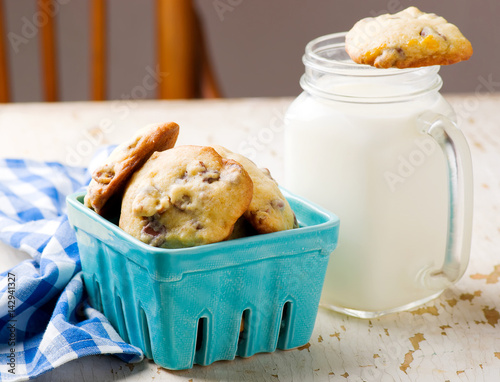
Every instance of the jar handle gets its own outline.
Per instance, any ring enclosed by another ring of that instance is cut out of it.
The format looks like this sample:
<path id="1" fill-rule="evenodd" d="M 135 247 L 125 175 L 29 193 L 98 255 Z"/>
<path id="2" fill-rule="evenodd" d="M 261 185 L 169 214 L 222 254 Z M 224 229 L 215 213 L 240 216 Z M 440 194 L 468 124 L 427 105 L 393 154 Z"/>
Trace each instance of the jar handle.
<path id="1" fill-rule="evenodd" d="M 433 290 L 443 290 L 459 280 L 466 270 L 469 259 L 471 242 L 473 198 L 472 165 L 469 147 L 463 134 L 450 119 L 442 115 L 428 112 L 421 115 L 418 121 L 419 130 L 433 138 L 442 150 L 447 163 L 447 174 L 449 193 L 448 224 L 445 259 L 441 269 L 427 269 L 423 271 L 421 280 L 426 288 Z"/>

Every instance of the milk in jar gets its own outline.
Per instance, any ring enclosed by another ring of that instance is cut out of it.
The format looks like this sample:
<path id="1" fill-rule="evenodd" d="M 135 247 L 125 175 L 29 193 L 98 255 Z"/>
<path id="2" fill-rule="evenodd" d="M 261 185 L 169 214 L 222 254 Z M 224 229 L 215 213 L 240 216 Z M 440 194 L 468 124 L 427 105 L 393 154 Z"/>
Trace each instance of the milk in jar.
<path id="1" fill-rule="evenodd" d="M 300 82 L 305 91 L 290 105 L 285 118 L 285 179 L 287 188 L 331 210 L 340 218 L 339 245 L 331 257 L 323 289 L 321 304 L 337 311 L 368 318 L 416 306 L 435 297 L 462 275 L 467 264 L 470 246 L 471 188 L 470 158 L 465 141 L 456 127 L 453 109 L 438 92 L 441 85 L 437 67 L 410 69 L 377 69 L 352 63 L 344 51 L 341 34 L 323 37 L 310 43 L 304 57 L 306 72 Z M 461 149 L 459 160 L 448 150 Z M 446 129 L 439 131 L 440 123 L 446 124 Z M 432 133 L 424 133 L 427 127 Z"/>

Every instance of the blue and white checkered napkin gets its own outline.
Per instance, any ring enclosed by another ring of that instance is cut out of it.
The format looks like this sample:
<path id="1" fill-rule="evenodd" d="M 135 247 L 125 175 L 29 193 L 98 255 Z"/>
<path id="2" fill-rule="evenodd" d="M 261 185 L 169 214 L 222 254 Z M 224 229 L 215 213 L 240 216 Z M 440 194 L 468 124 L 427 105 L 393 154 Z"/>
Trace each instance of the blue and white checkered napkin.
<path id="1" fill-rule="evenodd" d="M 124 342 L 103 315 L 88 305 L 82 281 L 80 260 L 74 232 L 67 219 L 65 196 L 78 190 L 89 182 L 90 176 L 86 169 L 66 166 L 56 163 L 45 163 L 28 160 L 5 160 L 0 160 L 0 240 L 31 255 L 32 259 L 24 261 L 8 271 L 0 274 L 0 380 L 14 381 L 32 379 L 43 373 L 67 362 L 87 355 L 104 354 L 115 354 L 126 362 L 139 362 L 143 357 L 141 350 Z"/>

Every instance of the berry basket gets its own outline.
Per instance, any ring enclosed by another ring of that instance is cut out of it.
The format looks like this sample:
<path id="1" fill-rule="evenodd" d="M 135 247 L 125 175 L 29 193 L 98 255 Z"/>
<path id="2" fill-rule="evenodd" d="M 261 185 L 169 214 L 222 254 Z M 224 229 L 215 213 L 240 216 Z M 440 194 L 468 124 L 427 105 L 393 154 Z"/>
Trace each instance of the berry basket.
<path id="1" fill-rule="evenodd" d="M 152 247 L 137 240 L 83 205 L 84 193 L 70 195 L 67 199 L 69 220 L 75 230 L 82 263 L 84 281 L 92 306 L 103 312 L 124 340 L 142 349 L 146 356 L 167 369 L 189 369 L 195 364 L 208 365 L 219 360 L 233 360 L 235 356 L 248 357 L 257 353 L 297 347 L 307 344 L 312 334 L 328 260 L 337 243 L 339 222 L 335 215 L 283 190 L 295 213 L 301 228 L 195 247 L 178 249 L 164 249 Z"/>

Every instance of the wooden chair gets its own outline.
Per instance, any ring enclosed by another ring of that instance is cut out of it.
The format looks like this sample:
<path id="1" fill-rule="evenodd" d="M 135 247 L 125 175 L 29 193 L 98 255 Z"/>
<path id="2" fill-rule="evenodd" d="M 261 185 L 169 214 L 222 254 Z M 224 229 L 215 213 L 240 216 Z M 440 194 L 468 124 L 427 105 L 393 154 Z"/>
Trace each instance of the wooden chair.
<path id="1" fill-rule="evenodd" d="M 213 98 L 221 97 L 209 62 L 208 55 L 200 26 L 200 22 L 195 11 L 192 0 L 156 0 L 157 60 L 160 72 L 169 74 L 167 78 L 159 83 L 158 90 L 158 98 L 163 99 Z M 91 58 L 91 68 L 90 79 L 92 100 L 106 100 L 106 84 L 107 80 L 106 65 L 107 59 L 106 18 L 106 0 L 92 0 L 90 4 Z M 46 13 L 48 22 L 44 23 L 40 28 L 41 59 L 44 97 L 45 101 L 58 101 L 57 50 L 55 43 L 54 18 Z M 10 102 L 3 7 L 0 2 L 0 102 Z M 54 0 L 36 0 L 41 13 L 45 9 L 49 9 Z"/>

